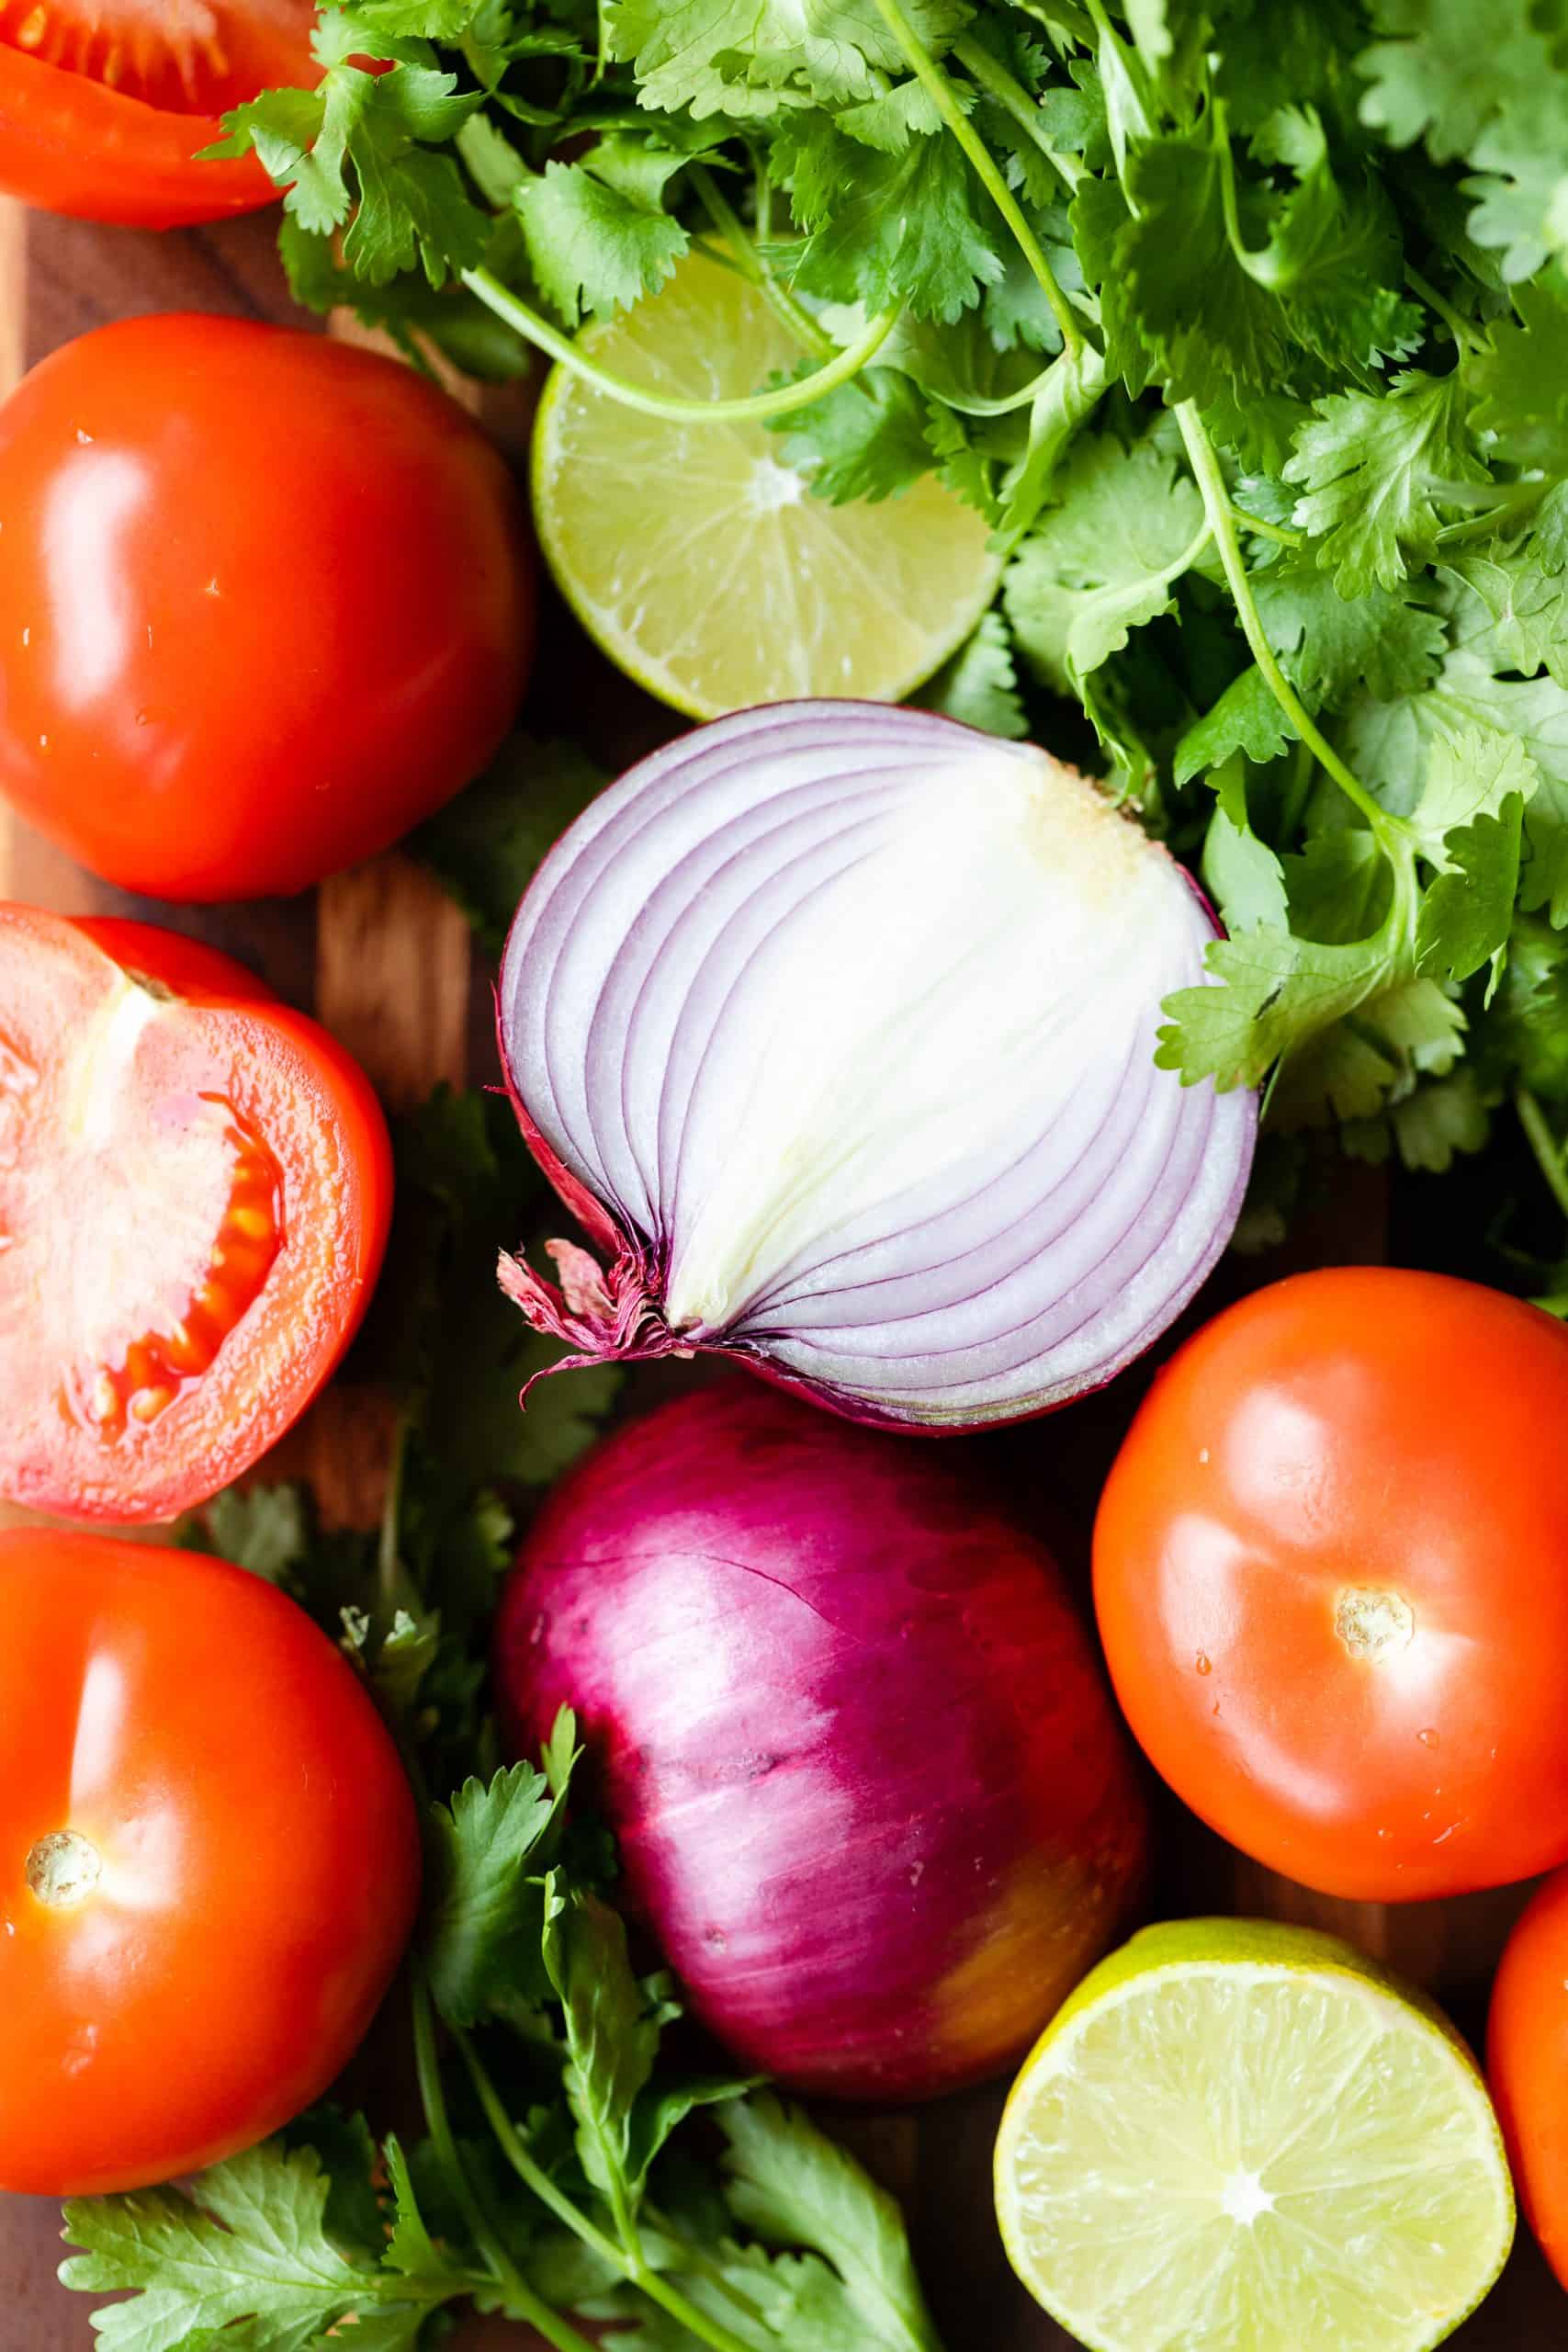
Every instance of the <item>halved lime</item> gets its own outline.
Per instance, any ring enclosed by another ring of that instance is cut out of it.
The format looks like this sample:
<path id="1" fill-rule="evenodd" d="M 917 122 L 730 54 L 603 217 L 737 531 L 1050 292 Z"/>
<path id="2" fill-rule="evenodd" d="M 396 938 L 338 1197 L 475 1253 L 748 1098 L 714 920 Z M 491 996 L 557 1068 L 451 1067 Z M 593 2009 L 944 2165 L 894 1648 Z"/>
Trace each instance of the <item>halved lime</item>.
<path id="1" fill-rule="evenodd" d="M 563 364 L 551 371 L 536 424 L 533 462 L 534 514 L 544 551 L 563 594 L 604 650 L 647 690 L 695 718 L 773 700 L 823 695 L 897 701 L 931 675 L 967 637 L 996 594 L 1000 569 L 983 520 L 929 474 L 889 500 L 836 506 L 809 494 L 807 481 L 784 460 L 784 442 L 761 424 L 679 423 L 634 412 Z M 642 388 L 678 397 L 722 400 L 753 394 L 773 371 L 794 369 L 803 351 L 758 290 L 735 272 L 692 254 L 660 292 L 580 338 L 599 365 Z"/>
<path id="2" fill-rule="evenodd" d="M 1024 2283 L 1055 2317 L 1093 2352 L 1419 2352 L 1442 2341 L 1490 2290 L 1507 2255 L 1515 2224 L 1512 2189 L 1496 2121 L 1472 2058 L 1441 2012 L 1347 1945 L 1312 1930 L 1223 1919 L 1180 1922 L 1146 1930 L 1093 1971 L 1058 2014 L 1023 2067 L 1005 2111 L 995 2159 L 998 2220 L 1009 2255 Z"/>

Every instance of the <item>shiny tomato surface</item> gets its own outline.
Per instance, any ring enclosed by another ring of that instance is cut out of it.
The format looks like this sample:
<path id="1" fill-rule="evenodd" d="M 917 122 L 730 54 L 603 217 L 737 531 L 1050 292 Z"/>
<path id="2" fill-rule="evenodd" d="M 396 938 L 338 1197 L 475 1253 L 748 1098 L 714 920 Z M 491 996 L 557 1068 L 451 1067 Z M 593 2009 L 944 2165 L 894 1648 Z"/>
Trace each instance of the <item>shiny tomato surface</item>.
<path id="1" fill-rule="evenodd" d="M 164 1520 L 205 1498 L 242 1472 L 290 1425 L 335 1366 L 369 1298 L 390 1221 L 391 1164 L 386 1125 L 368 1083 L 343 1047 L 227 958 L 166 932 L 113 921 L 80 922 L 0 903 L 0 1496 L 51 1512 L 118 1521 Z"/>
<path id="2" fill-rule="evenodd" d="M 264 2137 L 321 2094 L 361 2040 L 397 1966 L 416 1907 L 421 1856 L 415 1808 L 392 1741 L 353 1668 L 300 1609 L 256 1576 L 193 1555 L 84 1533 L 15 1529 L 0 1535 L 0 2189 L 53 2196 L 133 2188 L 196 2170 Z"/>
<path id="3" fill-rule="evenodd" d="M 1125 1441 L 1103 1496 L 1095 1534 L 1096 1603 L 1113 1683 L 1134 1732 L 1158 1770 L 1192 1809 L 1245 1852 L 1314 1889 L 1373 1902 L 1442 1895 L 1521 1879 L 1568 1858 L 1568 1484 L 1552 1469 L 1554 1433 L 1568 1425 L 1568 1331 L 1543 1312 L 1488 1289 L 1426 1273 L 1361 1267 L 1306 1274 L 1259 1292 L 1214 1319 L 1162 1372 Z"/>
<path id="4" fill-rule="evenodd" d="M 218 899 L 297 890 L 396 840 L 473 776 L 493 751 L 517 708 L 531 654 L 535 579 L 515 485 L 500 456 L 457 403 L 405 365 L 301 331 L 193 314 L 165 314 L 112 324 L 63 347 L 35 369 L 0 412 L 0 792 L 74 857 L 121 887 L 172 899 Z"/>
<path id="5" fill-rule="evenodd" d="M 1486 2072 L 1506 2139 L 1513 2176 L 1529 2222 L 1559 2278 L 1568 2287 L 1568 1871 L 1552 1876 L 1535 1896 L 1509 1938 L 1495 1982 L 1487 2030 Z"/>
<path id="6" fill-rule="evenodd" d="M 97 220 L 155 228 L 209 220 L 256 209 L 276 192 L 255 158 L 199 163 L 200 152 L 223 136 L 220 116 L 269 86 L 314 84 L 319 76 L 309 38 L 317 15 L 313 0 L 13 0 L 0 8 L 0 190 L 38 206 Z"/>

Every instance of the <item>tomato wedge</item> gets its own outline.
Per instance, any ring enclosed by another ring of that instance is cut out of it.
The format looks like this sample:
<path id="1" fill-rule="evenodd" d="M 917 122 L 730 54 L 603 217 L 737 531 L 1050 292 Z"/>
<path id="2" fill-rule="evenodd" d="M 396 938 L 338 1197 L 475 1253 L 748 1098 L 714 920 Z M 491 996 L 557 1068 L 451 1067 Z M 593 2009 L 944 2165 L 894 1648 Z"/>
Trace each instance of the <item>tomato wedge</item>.
<path id="1" fill-rule="evenodd" d="M 256 209 L 276 193 L 255 158 L 198 163 L 199 152 L 221 136 L 220 115 L 266 87 L 313 84 L 320 76 L 309 43 L 317 13 L 312 0 L 0 0 L 0 190 L 54 211 L 127 225 L 165 227 L 209 220 Z"/>
<path id="2" fill-rule="evenodd" d="M 51 1512 L 117 1521 L 163 1521 L 207 1498 L 253 1463 L 294 1420 L 335 1366 L 367 1304 L 385 1245 L 392 1183 L 386 1125 L 367 1080 L 339 1045 L 226 957 L 163 931 L 119 921 L 79 921 L 0 905 L 0 1496 Z"/>
<path id="3" fill-rule="evenodd" d="M 0 1538 L 0 2189 L 61 2196 L 139 2188 L 205 2166 L 266 2135 L 323 2092 L 361 2039 L 395 1969 L 418 1903 L 420 1845 L 415 1805 L 392 1740 L 354 1669 L 299 1607 L 257 1576 L 183 1552 L 93 1534 L 25 1529 Z"/>

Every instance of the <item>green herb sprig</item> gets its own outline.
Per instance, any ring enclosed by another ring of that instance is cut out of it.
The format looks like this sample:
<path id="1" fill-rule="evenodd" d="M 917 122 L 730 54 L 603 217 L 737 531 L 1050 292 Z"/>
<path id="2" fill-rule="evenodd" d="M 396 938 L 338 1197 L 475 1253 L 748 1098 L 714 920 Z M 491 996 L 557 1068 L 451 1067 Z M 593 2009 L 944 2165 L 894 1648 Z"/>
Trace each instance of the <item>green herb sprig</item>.
<path id="1" fill-rule="evenodd" d="M 818 496 L 887 498 L 931 470 L 987 517 L 1010 562 L 977 660 L 1010 683 L 977 707 L 1073 749 L 1086 720 L 1107 785 L 1201 872 L 1228 923 L 1207 987 L 1172 1001 L 1160 1057 L 1187 1082 L 1266 1086 L 1269 1136 L 1247 1230 L 1269 1233 L 1320 1138 L 1351 1156 L 1438 1170 L 1483 1146 L 1503 1106 L 1539 1160 L 1546 1199 L 1563 1193 L 1568 1087 L 1544 1036 L 1562 1004 L 1568 897 L 1568 55 L 1531 0 L 1496 0 L 1479 41 L 1474 10 L 1450 0 L 808 0 L 805 8 L 680 0 L 365 0 L 324 12 L 318 91 L 268 93 L 230 119 L 230 150 L 252 146 L 288 191 L 284 250 L 304 300 L 352 301 L 406 344 L 491 373 L 522 365 L 526 346 L 596 375 L 583 324 L 654 299 L 682 254 L 698 249 L 757 284 L 801 343 L 799 369 L 747 399 Z M 707 413 L 697 386 L 671 413 Z"/>

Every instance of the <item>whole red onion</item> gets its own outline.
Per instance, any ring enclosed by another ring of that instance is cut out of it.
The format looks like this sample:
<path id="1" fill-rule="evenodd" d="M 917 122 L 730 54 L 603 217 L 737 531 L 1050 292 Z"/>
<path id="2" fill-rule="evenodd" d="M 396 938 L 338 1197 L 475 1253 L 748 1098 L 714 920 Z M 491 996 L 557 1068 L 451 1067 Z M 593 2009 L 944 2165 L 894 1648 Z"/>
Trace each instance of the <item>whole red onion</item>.
<path id="1" fill-rule="evenodd" d="M 514 1749 L 536 1748 L 564 1702 L 577 1709 L 603 1808 L 618 1839 L 628 1899 L 657 1934 L 695 2014 L 741 2061 L 802 2090 L 886 2098 L 925 2098 L 988 2076 L 1016 2059 L 1119 1928 L 1144 1867 L 1146 1820 L 1134 1770 L 1089 1641 L 1050 1554 L 954 1454 L 834 1420 L 762 1386 L 737 1382 L 671 1404 L 601 1443 L 545 1507 L 504 1593 L 494 1666 L 502 1724 Z"/>

